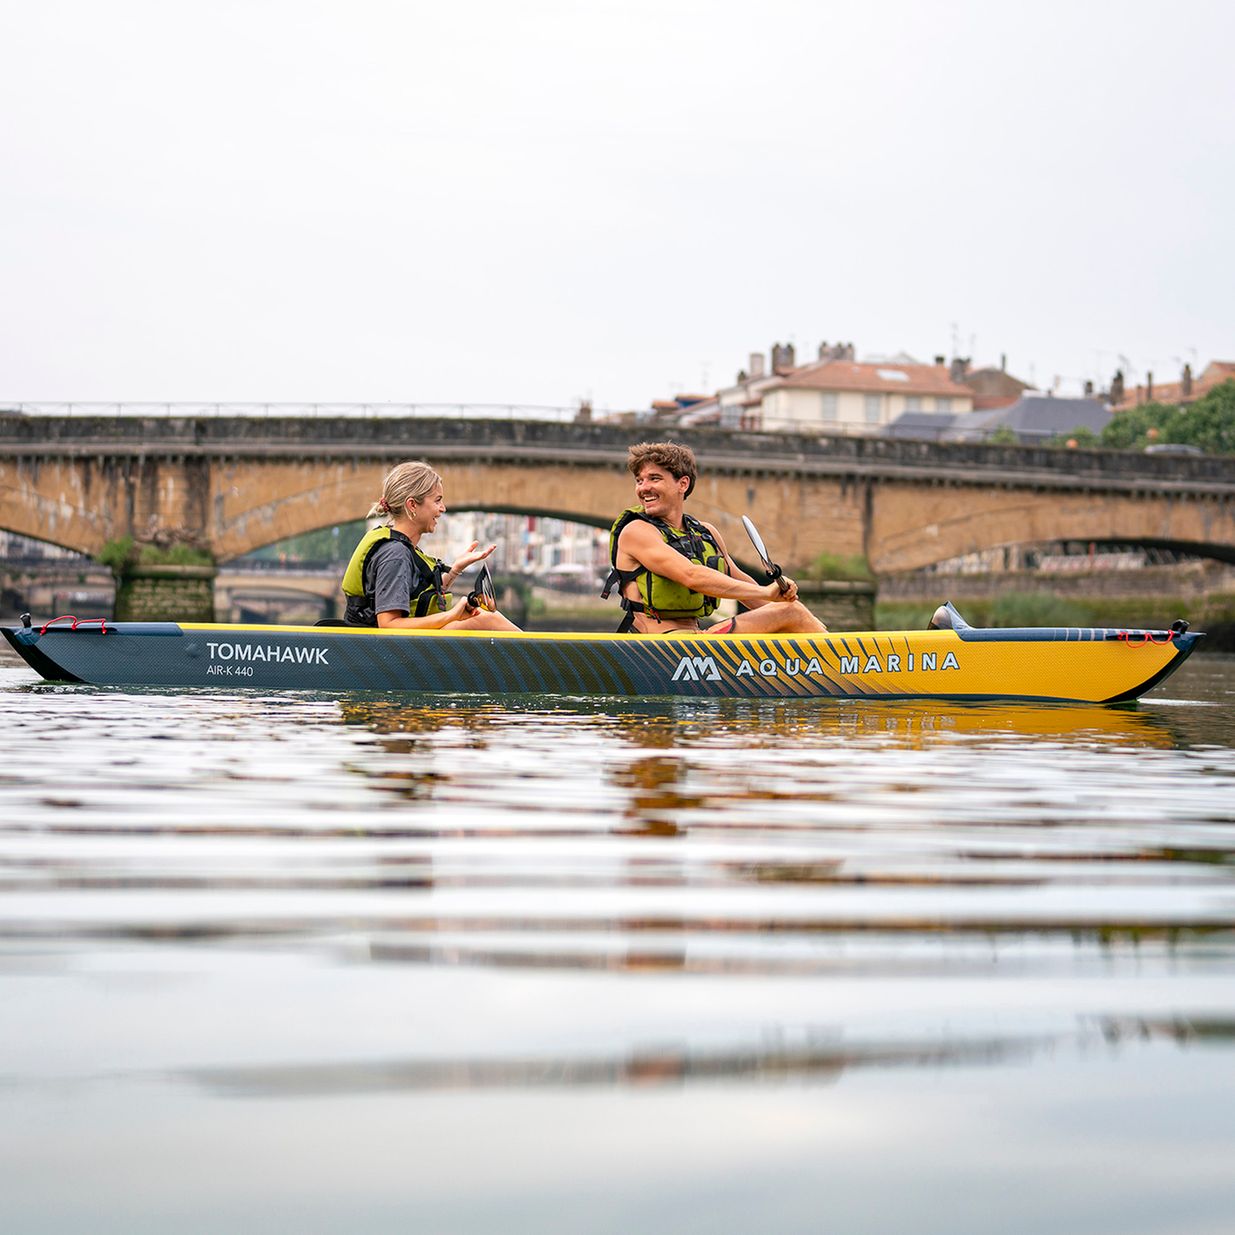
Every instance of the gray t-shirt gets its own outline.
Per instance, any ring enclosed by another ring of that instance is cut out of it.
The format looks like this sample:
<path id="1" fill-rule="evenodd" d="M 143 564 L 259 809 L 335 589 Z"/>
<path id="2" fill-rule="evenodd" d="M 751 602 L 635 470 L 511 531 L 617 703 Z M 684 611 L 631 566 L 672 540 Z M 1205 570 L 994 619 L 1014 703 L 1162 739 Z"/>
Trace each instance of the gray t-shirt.
<path id="1" fill-rule="evenodd" d="M 404 546 L 396 542 L 392 541 L 380 544 L 373 549 L 366 565 L 373 570 L 374 613 L 394 611 L 406 616 L 409 612 L 409 601 L 416 578 L 412 556 Z"/>

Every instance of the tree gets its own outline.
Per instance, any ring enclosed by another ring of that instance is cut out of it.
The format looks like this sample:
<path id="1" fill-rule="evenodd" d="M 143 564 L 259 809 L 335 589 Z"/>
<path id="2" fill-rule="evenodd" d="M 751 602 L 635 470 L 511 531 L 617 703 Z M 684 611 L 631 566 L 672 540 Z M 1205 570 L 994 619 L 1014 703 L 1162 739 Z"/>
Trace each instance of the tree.
<path id="1" fill-rule="evenodd" d="M 1177 410 L 1172 406 L 1154 402 L 1115 413 L 1109 423 L 1102 429 L 1101 442 L 1103 446 L 1126 449 L 1140 449 L 1151 440 L 1148 430 L 1155 429 L 1154 440 L 1160 437 L 1163 425 L 1171 413 Z"/>
<path id="2" fill-rule="evenodd" d="M 1019 439 L 1013 429 L 1006 425 L 1002 425 L 989 433 L 985 439 L 986 444 L 1014 446 L 1019 444 Z"/>
<path id="3" fill-rule="evenodd" d="M 1078 426 L 1069 432 L 1057 434 L 1048 441 L 1047 445 L 1055 447 L 1093 447 L 1100 444 L 1100 440 L 1097 434 L 1087 426 Z"/>
<path id="4" fill-rule="evenodd" d="M 1196 445 L 1207 453 L 1235 453 L 1235 380 L 1228 380 L 1210 391 L 1195 403 L 1181 409 L 1171 427 L 1171 435 L 1166 440 Z"/>
<path id="5" fill-rule="evenodd" d="M 1227 380 L 1190 405 L 1181 406 L 1151 403 L 1116 413 L 1102 431 L 1101 442 L 1103 446 L 1127 449 L 1142 449 L 1150 442 L 1194 445 L 1208 453 L 1235 453 L 1235 380 Z"/>

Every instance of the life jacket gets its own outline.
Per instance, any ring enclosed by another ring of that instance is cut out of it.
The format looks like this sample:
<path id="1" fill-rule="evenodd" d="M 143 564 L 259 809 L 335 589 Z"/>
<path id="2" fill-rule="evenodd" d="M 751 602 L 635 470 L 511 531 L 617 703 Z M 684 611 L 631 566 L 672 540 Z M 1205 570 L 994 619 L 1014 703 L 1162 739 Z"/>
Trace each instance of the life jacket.
<path id="1" fill-rule="evenodd" d="M 391 527 L 381 526 L 368 531 L 361 539 L 352 555 L 343 577 L 342 587 L 346 600 L 345 618 L 349 625 L 376 626 L 375 583 L 371 562 L 374 550 L 380 545 L 390 542 L 400 545 L 409 555 L 412 565 L 412 583 L 406 605 L 409 615 L 419 617 L 449 609 L 453 602 L 450 594 L 443 589 L 443 577 L 447 569 L 444 563 L 421 552 L 408 537 Z"/>
<path id="2" fill-rule="evenodd" d="M 632 520 L 640 519 L 654 526 L 669 546 L 690 560 L 725 574 L 729 573 L 728 564 L 723 553 L 706 527 L 691 515 L 684 513 L 682 530 L 671 528 L 665 521 L 648 516 L 640 507 L 632 507 L 625 510 L 613 524 L 610 533 L 610 554 L 612 569 L 605 583 L 602 598 L 607 599 L 614 587 L 618 588 L 621 603 L 626 612 L 617 633 L 624 633 L 632 629 L 635 613 L 640 612 L 656 619 L 697 619 L 709 616 L 720 602 L 715 598 L 689 590 L 686 586 L 642 567 L 627 572 L 617 568 L 618 541 L 622 531 Z M 626 585 L 637 582 L 640 600 L 632 600 L 624 595 Z"/>

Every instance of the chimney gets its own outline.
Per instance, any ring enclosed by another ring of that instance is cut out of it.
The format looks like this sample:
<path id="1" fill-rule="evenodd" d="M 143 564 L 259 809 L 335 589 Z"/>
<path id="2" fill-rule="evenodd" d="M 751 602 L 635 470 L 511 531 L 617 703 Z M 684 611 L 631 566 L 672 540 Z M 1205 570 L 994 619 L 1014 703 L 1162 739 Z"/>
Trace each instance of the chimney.
<path id="1" fill-rule="evenodd" d="M 1084 384 L 1084 388 L 1083 392 L 1085 397 L 1092 397 L 1094 393 L 1094 385 L 1092 380 L 1086 380 Z"/>
<path id="2" fill-rule="evenodd" d="M 765 358 L 763 353 L 751 353 L 749 356 L 749 372 L 751 379 L 757 379 L 763 377 L 765 372 Z"/>
<path id="3" fill-rule="evenodd" d="M 1001 355 L 1000 360 L 1000 372 L 1006 372 L 1006 353 Z"/>
<path id="4" fill-rule="evenodd" d="M 1121 369 L 1117 369 L 1112 380 L 1110 390 L 1110 403 L 1117 404 L 1123 401 L 1125 393 L 1125 381 L 1123 373 Z"/>
<path id="5" fill-rule="evenodd" d="M 1147 388 L 1147 402 L 1152 402 L 1154 398 L 1153 383 L 1153 375 L 1152 371 L 1148 371 L 1146 384 Z"/>
<path id="6" fill-rule="evenodd" d="M 825 340 L 820 343 L 818 348 L 817 357 L 820 361 L 831 359 L 827 342 Z"/>
<path id="7" fill-rule="evenodd" d="M 957 382 L 962 381 L 968 369 L 969 362 L 969 358 L 956 357 L 951 361 L 950 370 L 950 377 L 952 381 Z"/>
<path id="8" fill-rule="evenodd" d="M 786 344 L 774 343 L 772 348 L 771 365 L 774 374 L 784 374 L 790 372 L 795 366 L 795 350 L 792 343 Z"/>
<path id="9" fill-rule="evenodd" d="M 1193 376 L 1190 363 L 1186 363 L 1184 367 L 1181 378 L 1181 396 L 1184 398 L 1190 398 L 1193 392 Z"/>
<path id="10" fill-rule="evenodd" d="M 941 367 L 946 363 L 944 355 L 934 355 L 934 366 Z"/>

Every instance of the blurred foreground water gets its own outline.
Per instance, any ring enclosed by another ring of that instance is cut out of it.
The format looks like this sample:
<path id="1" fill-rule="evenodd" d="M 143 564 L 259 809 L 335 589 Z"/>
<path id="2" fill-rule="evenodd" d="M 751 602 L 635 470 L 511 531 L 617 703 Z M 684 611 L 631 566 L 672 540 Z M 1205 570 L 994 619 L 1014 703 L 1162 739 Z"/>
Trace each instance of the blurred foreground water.
<path id="1" fill-rule="evenodd" d="M 816 1231 L 1227 1232 L 1235 1193 L 1235 658 L 1199 656 L 1134 708 L 726 701 L 477 704 L 470 700 L 141 692 L 49 686 L 7 655 L 0 659 L 5 744 L 0 763 L 0 1229 L 8 1231 Z"/>

